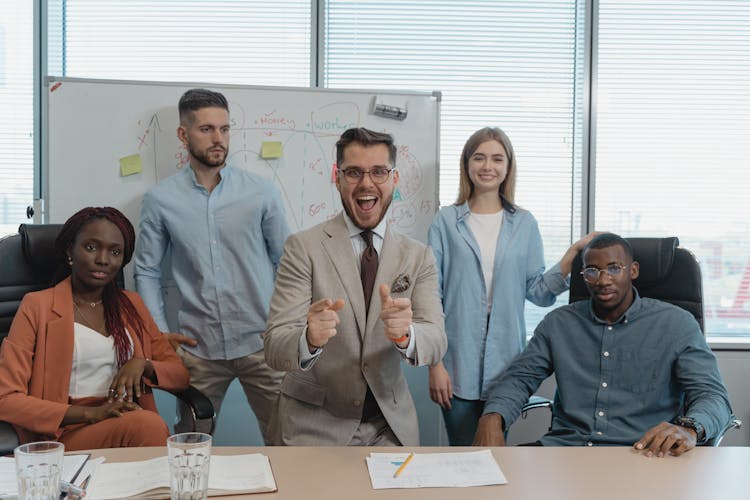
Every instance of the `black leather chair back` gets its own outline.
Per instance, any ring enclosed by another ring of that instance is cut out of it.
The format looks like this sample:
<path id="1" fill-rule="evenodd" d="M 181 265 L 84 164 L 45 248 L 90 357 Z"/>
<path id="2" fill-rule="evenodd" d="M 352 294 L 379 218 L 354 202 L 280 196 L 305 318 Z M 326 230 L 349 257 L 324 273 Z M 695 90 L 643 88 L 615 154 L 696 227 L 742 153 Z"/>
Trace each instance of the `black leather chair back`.
<path id="1" fill-rule="evenodd" d="M 633 248 L 634 259 L 640 263 L 640 275 L 633 283 L 641 296 L 662 300 L 678 306 L 692 313 L 700 325 L 701 331 L 705 332 L 701 273 L 699 264 L 693 254 L 686 249 L 679 247 L 679 241 L 677 237 L 665 238 L 626 238 Z M 572 266 L 569 303 L 587 299 L 591 296 L 581 275 L 582 263 L 580 252 Z"/>
<path id="2" fill-rule="evenodd" d="M 54 257 L 54 242 L 62 227 L 60 224 L 48 224 L 42 225 L 20 224 L 18 234 L 8 236 L 0 240 L 0 340 L 7 336 L 13 318 L 24 295 L 29 292 L 51 287 L 56 264 Z"/>

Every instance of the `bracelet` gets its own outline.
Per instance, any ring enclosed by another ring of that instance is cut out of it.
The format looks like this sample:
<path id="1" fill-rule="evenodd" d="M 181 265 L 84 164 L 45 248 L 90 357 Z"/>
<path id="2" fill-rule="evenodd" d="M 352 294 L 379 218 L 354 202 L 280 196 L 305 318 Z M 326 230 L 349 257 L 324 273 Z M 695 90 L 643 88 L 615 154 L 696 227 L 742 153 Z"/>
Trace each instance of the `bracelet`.
<path id="1" fill-rule="evenodd" d="M 393 342 L 397 344 L 398 344 L 405 341 L 409 339 L 410 336 L 409 333 L 405 333 L 402 337 L 395 339 L 389 339 Z"/>

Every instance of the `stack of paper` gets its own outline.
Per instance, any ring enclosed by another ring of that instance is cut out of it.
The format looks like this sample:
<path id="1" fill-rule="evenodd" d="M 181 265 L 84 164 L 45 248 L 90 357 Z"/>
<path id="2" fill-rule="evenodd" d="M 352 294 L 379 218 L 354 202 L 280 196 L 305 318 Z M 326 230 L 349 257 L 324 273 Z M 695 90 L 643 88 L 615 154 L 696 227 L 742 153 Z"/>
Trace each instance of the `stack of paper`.
<path id="1" fill-rule="evenodd" d="M 507 481 L 499 466 L 492 455 L 489 449 L 473 452 L 456 452 L 415 454 L 404 469 L 394 478 L 394 474 L 407 457 L 409 453 L 371 453 L 366 459 L 373 489 L 436 487 L 462 487 L 505 484 Z"/>
<path id="2" fill-rule="evenodd" d="M 167 456 L 162 456 L 154 459 L 137 462 L 104 463 L 98 466 L 87 495 L 98 500 L 112 500 L 132 497 L 147 498 L 170 498 L 169 466 Z M 212 455 L 208 481 L 208 496 L 255 493 L 276 491 L 277 489 L 268 458 L 260 453 L 243 455 L 221 456 Z"/>

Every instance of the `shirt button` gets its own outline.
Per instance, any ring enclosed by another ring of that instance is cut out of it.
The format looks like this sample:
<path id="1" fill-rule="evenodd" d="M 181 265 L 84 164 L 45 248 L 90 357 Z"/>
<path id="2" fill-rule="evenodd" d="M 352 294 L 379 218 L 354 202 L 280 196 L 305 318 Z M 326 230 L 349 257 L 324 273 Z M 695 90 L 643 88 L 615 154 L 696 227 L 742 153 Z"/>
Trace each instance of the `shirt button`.
<path id="1" fill-rule="evenodd" d="M 597 431 L 596 434 L 598 435 L 602 435 L 603 433 L 601 431 Z"/>
<path id="2" fill-rule="evenodd" d="M 590 441 L 589 441 L 586 443 L 588 447 L 592 447 L 593 445 L 594 444 Z"/>
<path id="3" fill-rule="evenodd" d="M 609 326 L 606 328 L 610 331 L 614 328 L 611 326 Z"/>
<path id="4" fill-rule="evenodd" d="M 626 319 L 624 319 L 623 323 L 626 324 L 628 323 L 628 320 Z"/>
<path id="5" fill-rule="evenodd" d="M 361 401 L 359 400 L 353 400 L 353 405 L 357 407 L 361 405 Z"/>
<path id="6" fill-rule="evenodd" d="M 599 411 L 598 414 L 601 417 L 603 417 L 605 413 L 603 411 Z"/>
<path id="7" fill-rule="evenodd" d="M 604 357 L 609 357 L 610 353 L 608 351 L 604 351 L 603 354 Z"/>
<path id="8" fill-rule="evenodd" d="M 609 385 L 605 382 L 602 382 L 601 386 L 604 388 L 605 388 Z"/>

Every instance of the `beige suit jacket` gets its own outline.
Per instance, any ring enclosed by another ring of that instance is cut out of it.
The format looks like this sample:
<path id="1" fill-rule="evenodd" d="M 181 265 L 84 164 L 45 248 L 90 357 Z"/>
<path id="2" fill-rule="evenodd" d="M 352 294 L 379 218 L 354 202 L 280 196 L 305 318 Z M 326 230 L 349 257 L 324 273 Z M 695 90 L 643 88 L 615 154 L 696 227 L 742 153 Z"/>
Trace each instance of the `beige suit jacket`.
<path id="1" fill-rule="evenodd" d="M 414 339 L 416 350 L 414 362 L 418 365 L 432 364 L 442 359 L 447 345 L 433 253 L 425 245 L 387 229 L 379 257 L 379 265 L 368 317 L 366 311 L 359 270 L 343 215 L 339 214 L 336 218 L 291 236 L 287 240 L 277 275 L 275 290 L 271 301 L 267 332 L 264 337 L 266 360 L 271 367 L 287 372 L 282 383 L 276 416 L 272 424 L 272 436 L 276 444 L 299 445 L 348 445 L 360 422 L 367 385 L 371 389 L 391 429 L 403 445 L 416 446 L 420 442 L 416 410 L 400 365 L 403 356 L 385 336 L 380 318 L 381 302 L 377 287 L 386 283 L 390 288 L 399 277 L 407 276 L 410 284 L 407 289 L 391 296 L 410 298 L 412 302 Z M 345 300 L 345 306 L 338 313 L 340 320 L 336 336 L 332 337 L 310 369 L 304 372 L 300 365 L 299 345 L 306 326 L 306 316 L 311 303 L 325 298 Z"/>

